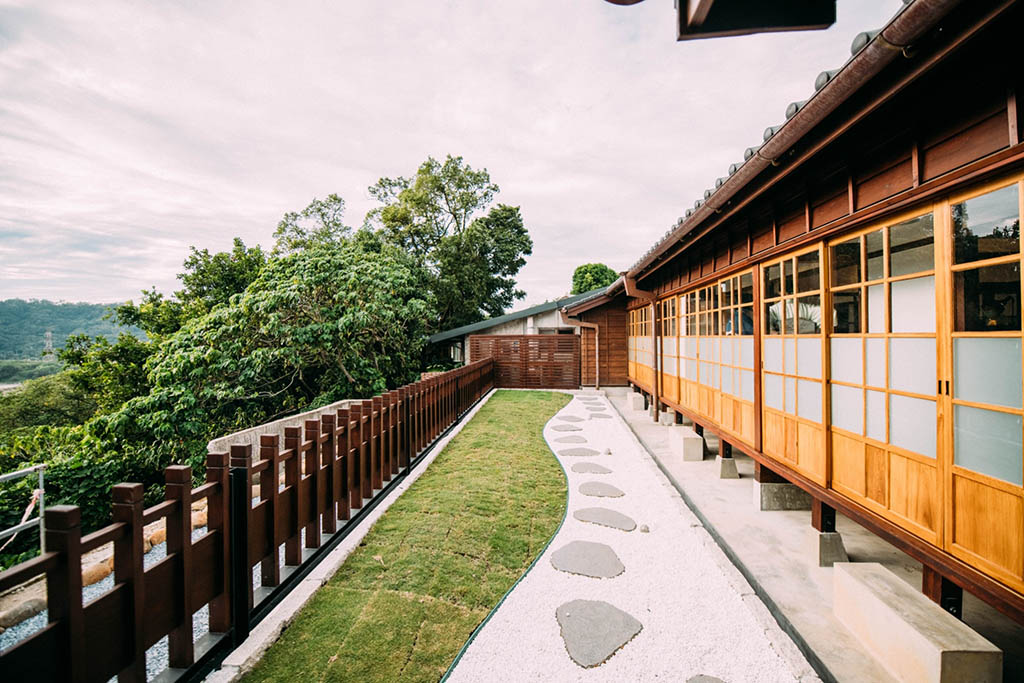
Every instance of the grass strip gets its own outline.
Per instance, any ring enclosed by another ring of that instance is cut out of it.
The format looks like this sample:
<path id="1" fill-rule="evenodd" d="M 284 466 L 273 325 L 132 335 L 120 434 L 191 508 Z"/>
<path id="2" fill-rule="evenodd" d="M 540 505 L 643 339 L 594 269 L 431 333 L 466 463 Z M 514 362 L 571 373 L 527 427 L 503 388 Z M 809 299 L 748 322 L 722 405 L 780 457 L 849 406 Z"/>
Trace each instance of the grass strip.
<path id="1" fill-rule="evenodd" d="M 564 515 L 566 492 L 564 473 L 542 437 L 543 425 L 571 399 L 568 395 L 550 392 L 497 391 L 418 479 L 381 517 L 331 580 L 313 597 L 245 681 L 438 681 L 467 638 L 542 550 Z"/>

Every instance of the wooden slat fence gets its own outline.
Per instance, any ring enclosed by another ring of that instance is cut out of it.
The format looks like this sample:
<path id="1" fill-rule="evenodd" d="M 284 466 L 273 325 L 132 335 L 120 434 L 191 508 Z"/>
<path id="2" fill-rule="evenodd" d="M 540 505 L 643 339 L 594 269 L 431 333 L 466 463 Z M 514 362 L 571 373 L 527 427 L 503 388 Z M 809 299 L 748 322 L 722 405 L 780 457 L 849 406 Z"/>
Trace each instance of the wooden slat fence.
<path id="1" fill-rule="evenodd" d="M 193 678 L 219 653 L 221 659 L 282 596 L 323 553 L 327 542 L 340 540 L 418 461 L 419 457 L 493 387 L 493 360 L 483 360 L 400 388 L 286 430 L 283 437 L 263 434 L 257 454 L 250 445 L 232 446 L 230 453 L 209 453 L 205 483 L 193 489 L 191 469 L 176 465 L 165 470 L 165 502 L 144 510 L 142 484 L 124 483 L 113 486 L 113 523 L 83 538 L 77 506 L 51 506 L 45 512 L 47 553 L 0 573 L 0 592 L 45 574 L 48 599 L 48 625 L 0 654 L 0 681 L 105 681 L 116 675 L 120 681 L 146 681 L 145 650 L 168 635 L 170 678 Z M 82 555 L 112 541 L 114 548 L 113 587 L 86 605 L 82 597 Z M 166 520 L 167 557 L 150 567 L 143 569 L 143 526 L 162 518 Z M 207 533 L 192 540 L 191 505 L 204 498 L 208 504 Z M 209 605 L 209 633 L 194 634 L 192 614 Z M 258 566 L 261 586 L 254 594 L 251 570 Z M 283 546 L 283 565 L 277 560 Z M 232 592 L 232 581 L 242 589 Z"/>
<path id="2" fill-rule="evenodd" d="M 473 335 L 469 336 L 470 358 L 475 359 L 490 357 L 495 360 L 495 386 L 509 388 L 552 389 L 579 389 L 581 364 L 579 335 Z"/>

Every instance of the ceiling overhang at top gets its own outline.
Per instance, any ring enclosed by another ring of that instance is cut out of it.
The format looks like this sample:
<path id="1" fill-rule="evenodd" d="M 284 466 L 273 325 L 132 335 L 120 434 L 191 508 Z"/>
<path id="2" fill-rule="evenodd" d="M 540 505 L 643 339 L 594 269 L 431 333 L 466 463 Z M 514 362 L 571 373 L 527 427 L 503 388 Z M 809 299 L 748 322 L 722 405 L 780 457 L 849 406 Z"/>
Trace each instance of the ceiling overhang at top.
<path id="1" fill-rule="evenodd" d="M 835 0 L 763 0 L 752 2 L 748 0 L 676 0 L 678 23 L 678 41 L 714 37 L 743 35 L 755 33 L 800 30 L 825 29 L 836 21 Z"/>

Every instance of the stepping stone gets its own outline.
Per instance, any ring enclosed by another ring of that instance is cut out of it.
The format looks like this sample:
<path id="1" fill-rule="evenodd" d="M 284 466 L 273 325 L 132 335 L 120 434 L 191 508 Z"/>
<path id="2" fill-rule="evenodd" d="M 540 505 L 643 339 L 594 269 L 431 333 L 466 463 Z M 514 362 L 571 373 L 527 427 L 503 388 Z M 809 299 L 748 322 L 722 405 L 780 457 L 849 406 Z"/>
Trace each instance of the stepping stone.
<path id="1" fill-rule="evenodd" d="M 620 497 L 624 496 L 624 492 L 612 485 L 601 482 L 584 482 L 579 487 L 579 491 L 584 495 L 596 497 Z"/>
<path id="2" fill-rule="evenodd" d="M 606 508 L 595 507 L 593 508 L 585 508 L 577 510 L 573 513 L 574 518 L 582 521 L 613 528 L 628 532 L 634 530 L 637 526 L 635 521 L 626 515 Z"/>
<path id="3" fill-rule="evenodd" d="M 599 451 L 593 449 L 582 447 L 572 448 L 564 449 L 559 452 L 559 455 L 572 457 L 579 456 L 587 457 L 599 455 Z"/>
<path id="4" fill-rule="evenodd" d="M 643 628 L 642 624 L 632 616 L 604 601 L 574 600 L 556 608 L 556 617 L 566 649 L 571 659 L 577 664 L 585 668 L 595 667 L 606 661 L 635 637 Z"/>
<path id="5" fill-rule="evenodd" d="M 568 435 L 570 436 L 559 437 L 554 439 L 555 442 L 562 443 L 587 443 L 587 439 L 581 436 L 577 435 Z"/>
<path id="6" fill-rule="evenodd" d="M 621 561 L 612 548 L 605 544 L 586 541 L 572 541 L 551 554 L 551 562 L 555 569 L 568 573 L 595 578 L 612 578 L 622 574 L 625 568 Z"/>
<path id="7" fill-rule="evenodd" d="M 701 675 L 694 676 L 687 679 L 686 683 L 726 683 L 721 679 L 713 676 L 705 675 L 701 674 Z"/>
<path id="8" fill-rule="evenodd" d="M 573 472 L 581 473 L 604 474 L 609 474 L 613 471 L 599 464 L 586 462 L 588 463 L 576 463 L 571 468 Z"/>
<path id="9" fill-rule="evenodd" d="M 582 428 L 574 425 L 568 424 L 560 424 L 552 426 L 552 429 L 556 431 L 571 432 L 582 431 Z"/>
<path id="10" fill-rule="evenodd" d="M 559 419 L 568 422 L 580 422 L 584 420 L 584 418 L 576 416 L 570 415 L 565 415 L 567 416 L 562 416 L 557 419 Z"/>
<path id="11" fill-rule="evenodd" d="M 588 416 L 592 419 L 611 419 L 611 415 L 604 413 L 599 413 L 595 412 Z"/>
<path id="12" fill-rule="evenodd" d="M 599 399 L 579 399 L 580 402 L 586 404 L 591 405 L 595 405 L 600 403 Z"/>
<path id="13" fill-rule="evenodd" d="M 603 411 L 606 409 L 602 406 L 586 406 L 587 411 Z"/>

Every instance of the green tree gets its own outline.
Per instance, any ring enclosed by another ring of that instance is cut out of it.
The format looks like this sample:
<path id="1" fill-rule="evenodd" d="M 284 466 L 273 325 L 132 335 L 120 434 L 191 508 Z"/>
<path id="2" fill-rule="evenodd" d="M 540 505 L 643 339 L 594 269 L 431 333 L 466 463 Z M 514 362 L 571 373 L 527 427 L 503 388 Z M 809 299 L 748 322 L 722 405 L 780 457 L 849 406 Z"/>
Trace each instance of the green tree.
<path id="1" fill-rule="evenodd" d="M 275 243 L 272 253 L 278 255 L 293 253 L 317 244 L 339 244 L 351 234 L 351 228 L 344 224 L 345 201 L 338 195 L 332 193 L 323 200 L 315 199 L 302 211 L 286 213 L 278 225 L 274 233 Z"/>
<path id="2" fill-rule="evenodd" d="M 578 266 L 573 273 L 571 295 L 580 294 L 601 287 L 606 287 L 618 279 L 618 274 L 604 263 L 589 263 Z"/>
<path id="3" fill-rule="evenodd" d="M 67 371 L 57 374 L 27 381 L 16 390 L 0 395 L 0 434 L 17 431 L 24 433 L 25 428 L 47 425 L 60 426 L 82 424 L 96 413 L 97 405 L 87 393 L 75 385 Z"/>
<path id="4" fill-rule="evenodd" d="M 125 401 L 148 392 L 149 386 L 145 365 L 155 349 L 154 344 L 131 335 L 122 333 L 114 344 L 104 337 L 89 338 L 85 335 L 76 335 L 68 338 L 66 346 L 58 351 L 58 356 L 69 368 L 65 373 L 70 384 L 78 391 L 90 397 L 100 412 L 110 412 L 118 409 Z"/>
<path id="5" fill-rule="evenodd" d="M 368 192 L 382 204 L 367 214 L 366 225 L 377 229 L 382 238 L 410 253 L 427 270 L 429 286 L 438 309 L 431 331 L 447 329 L 481 320 L 486 316 L 500 315 L 509 305 L 526 294 L 515 287 L 515 278 L 533 247 L 518 208 L 502 204 L 489 208 L 499 189 L 485 169 L 475 170 L 461 158 L 448 155 L 443 163 L 428 157 L 413 178 L 381 178 Z"/>

